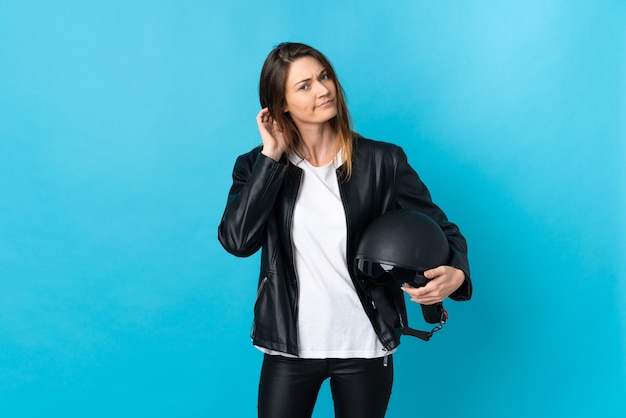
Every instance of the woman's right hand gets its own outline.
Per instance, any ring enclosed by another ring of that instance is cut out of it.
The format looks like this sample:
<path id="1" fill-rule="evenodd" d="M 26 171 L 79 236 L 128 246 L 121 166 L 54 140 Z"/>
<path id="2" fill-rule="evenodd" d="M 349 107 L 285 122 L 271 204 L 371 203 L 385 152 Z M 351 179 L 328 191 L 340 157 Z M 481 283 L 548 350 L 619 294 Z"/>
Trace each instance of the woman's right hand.
<path id="1" fill-rule="evenodd" d="M 257 114 L 257 123 L 263 144 L 262 154 L 276 161 L 280 160 L 281 156 L 287 150 L 287 142 L 283 133 L 279 129 L 277 123 L 270 114 L 268 108 L 264 108 Z"/>

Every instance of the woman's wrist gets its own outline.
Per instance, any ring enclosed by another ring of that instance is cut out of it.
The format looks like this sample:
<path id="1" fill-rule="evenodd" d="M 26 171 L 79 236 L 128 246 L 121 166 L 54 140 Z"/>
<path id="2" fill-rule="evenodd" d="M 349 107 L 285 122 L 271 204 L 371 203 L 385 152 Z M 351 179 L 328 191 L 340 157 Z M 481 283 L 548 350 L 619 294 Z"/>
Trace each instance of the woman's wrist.
<path id="1" fill-rule="evenodd" d="M 283 153 L 284 152 L 276 149 L 269 150 L 264 147 L 261 152 L 264 155 L 269 158 L 273 159 L 275 161 L 279 161 L 281 158 Z"/>

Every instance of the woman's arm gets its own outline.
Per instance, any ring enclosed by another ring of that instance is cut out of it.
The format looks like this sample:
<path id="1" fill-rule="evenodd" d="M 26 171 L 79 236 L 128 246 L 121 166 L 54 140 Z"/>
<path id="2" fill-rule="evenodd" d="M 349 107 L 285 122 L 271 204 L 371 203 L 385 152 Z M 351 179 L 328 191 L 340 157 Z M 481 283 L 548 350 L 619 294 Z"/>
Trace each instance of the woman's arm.
<path id="1" fill-rule="evenodd" d="M 428 270 L 424 274 L 430 281 L 424 288 L 415 289 L 408 287 L 404 289 L 413 299 L 423 304 L 430 304 L 442 301 L 448 296 L 455 300 L 470 300 L 472 293 L 472 288 L 467 251 L 467 244 L 457 225 L 449 221 L 444 212 L 432 201 L 430 193 L 415 171 L 408 163 L 407 158 L 402 149 L 398 147 L 397 162 L 395 173 L 395 192 L 397 204 L 401 208 L 418 210 L 430 217 L 439 224 L 447 238 L 450 245 L 450 255 L 447 265 Z"/>
<path id="2" fill-rule="evenodd" d="M 233 183 L 229 192 L 227 204 L 218 229 L 218 239 L 226 250 L 234 255 L 243 257 L 252 255 L 260 248 L 263 243 L 265 223 L 272 209 L 287 168 L 286 157 L 278 162 L 262 154 L 260 146 L 248 153 L 238 157 L 233 172 Z"/>
<path id="3" fill-rule="evenodd" d="M 226 250 L 237 256 L 249 256 L 253 254 L 262 246 L 265 223 L 271 211 L 287 168 L 287 161 L 284 154 L 286 150 L 286 140 L 266 107 L 256 115 L 256 120 L 263 145 L 237 158 L 233 172 L 233 182 L 228 196 L 227 205 L 218 229 L 218 239 Z"/>

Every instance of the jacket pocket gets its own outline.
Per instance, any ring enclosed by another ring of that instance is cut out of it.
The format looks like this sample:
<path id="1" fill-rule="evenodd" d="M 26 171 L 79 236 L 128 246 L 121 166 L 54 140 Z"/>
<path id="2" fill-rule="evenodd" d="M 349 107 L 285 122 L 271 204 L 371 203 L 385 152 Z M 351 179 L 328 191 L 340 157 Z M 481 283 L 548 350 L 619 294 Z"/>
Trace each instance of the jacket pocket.
<path id="1" fill-rule="evenodd" d="M 255 307 L 257 303 L 259 299 L 259 298 L 263 291 L 265 287 L 269 277 L 265 276 L 260 283 L 258 287 L 256 296 L 255 301 Z"/>
<path id="2" fill-rule="evenodd" d="M 266 275 L 261 281 L 259 284 L 254 304 L 254 314 L 255 318 L 253 321 L 251 329 L 250 334 L 251 339 L 254 339 L 255 332 L 256 326 L 256 320 L 257 304 L 265 288 L 268 281 L 268 277 Z"/>

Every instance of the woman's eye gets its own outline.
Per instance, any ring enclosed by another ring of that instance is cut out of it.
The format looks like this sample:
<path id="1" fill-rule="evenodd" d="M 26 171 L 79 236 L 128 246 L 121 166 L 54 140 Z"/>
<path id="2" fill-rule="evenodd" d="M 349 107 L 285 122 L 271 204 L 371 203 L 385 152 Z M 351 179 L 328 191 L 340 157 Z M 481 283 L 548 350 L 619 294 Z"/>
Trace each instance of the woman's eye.
<path id="1" fill-rule="evenodd" d="M 300 90 L 306 90 L 308 89 L 308 85 L 306 84 L 304 84 L 300 86 L 299 89 Z"/>
<path id="2" fill-rule="evenodd" d="M 328 74 L 325 73 L 320 76 L 320 80 L 325 80 L 329 79 L 329 78 Z"/>

